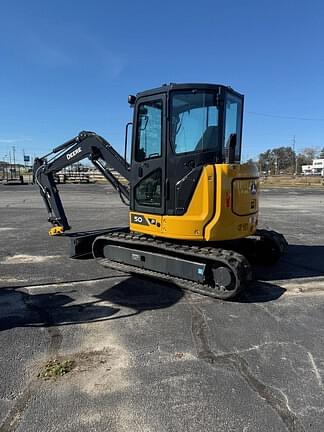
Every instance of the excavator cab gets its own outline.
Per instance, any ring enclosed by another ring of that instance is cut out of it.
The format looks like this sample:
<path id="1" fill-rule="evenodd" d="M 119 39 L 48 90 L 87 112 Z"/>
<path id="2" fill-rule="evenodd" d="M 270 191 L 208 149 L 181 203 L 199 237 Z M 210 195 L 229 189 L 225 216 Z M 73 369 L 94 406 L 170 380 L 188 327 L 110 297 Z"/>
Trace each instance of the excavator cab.
<path id="1" fill-rule="evenodd" d="M 243 96 L 228 87 L 213 85 L 180 85 L 173 84 L 141 93 L 131 99 L 134 103 L 134 114 L 132 148 L 131 179 L 133 190 L 131 198 L 131 210 L 156 214 L 179 215 L 184 214 L 187 209 L 197 181 L 205 164 L 239 163 L 241 155 L 241 145 L 243 102 Z M 182 181 L 189 175 L 189 179 Z"/>
<path id="2" fill-rule="evenodd" d="M 172 84 L 143 92 L 129 98 L 134 107 L 133 135 L 132 139 L 130 217 L 131 230 L 173 238 L 187 238 L 193 240 L 219 240 L 242 237 L 255 231 L 257 216 L 257 190 L 258 174 L 254 165 L 244 169 L 240 167 L 241 153 L 243 107 L 244 97 L 229 87 L 220 85 L 200 84 Z M 237 194 L 236 189 L 246 189 L 240 196 L 241 203 L 237 202 L 232 204 L 244 208 L 244 220 L 239 220 L 242 215 L 226 214 L 216 206 L 223 206 Z M 217 211 L 223 212 L 223 217 L 218 220 L 223 229 L 206 227 Z M 248 179 L 244 182 L 231 184 L 228 182 L 239 176 Z M 184 222 L 187 232 L 179 228 Z M 199 206 L 200 214 L 196 213 Z M 236 230 L 232 225 L 236 224 Z"/>

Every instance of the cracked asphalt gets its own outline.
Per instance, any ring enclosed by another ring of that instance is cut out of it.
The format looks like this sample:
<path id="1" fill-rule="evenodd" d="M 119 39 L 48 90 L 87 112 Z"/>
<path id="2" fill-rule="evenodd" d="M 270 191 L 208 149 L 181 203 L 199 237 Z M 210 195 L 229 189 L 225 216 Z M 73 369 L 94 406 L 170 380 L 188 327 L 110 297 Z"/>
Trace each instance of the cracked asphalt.
<path id="1" fill-rule="evenodd" d="M 324 431 L 324 231 L 323 226 L 324 188 L 295 189 L 289 188 L 263 189 L 261 199 L 261 227 L 270 227 L 283 233 L 290 243 L 287 253 L 275 267 L 259 267 L 254 270 L 255 280 L 241 298 L 231 302 L 224 302 L 181 291 L 172 285 L 134 277 L 98 266 L 93 260 L 73 260 L 68 258 L 69 238 L 48 238 L 47 215 L 37 189 L 32 186 L 0 186 L 0 432 L 109 431 L 155 432 L 268 431 Z M 73 231 L 80 231 L 126 225 L 127 209 L 108 185 L 65 185 L 60 188 Z M 42 366 L 50 359 L 75 359 L 76 368 L 68 374 L 55 380 L 43 380 L 37 376 Z"/>

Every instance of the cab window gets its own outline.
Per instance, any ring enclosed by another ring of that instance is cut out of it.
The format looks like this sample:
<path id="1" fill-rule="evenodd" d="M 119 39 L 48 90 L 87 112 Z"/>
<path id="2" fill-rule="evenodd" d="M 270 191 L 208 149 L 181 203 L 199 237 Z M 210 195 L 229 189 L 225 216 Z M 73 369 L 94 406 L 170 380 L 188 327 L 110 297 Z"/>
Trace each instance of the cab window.
<path id="1" fill-rule="evenodd" d="M 135 161 L 140 162 L 152 158 L 160 157 L 162 148 L 162 109 L 163 105 L 162 100 L 156 100 L 154 101 L 150 101 L 140 104 L 138 109 L 137 128 L 137 133 L 135 151 Z"/>
<path id="2" fill-rule="evenodd" d="M 234 142 L 235 144 L 235 162 L 240 162 L 241 154 L 241 142 L 242 120 L 242 104 L 241 100 L 232 95 L 227 95 L 226 99 L 225 122 L 225 152 L 229 151 L 230 144 Z"/>
<path id="3" fill-rule="evenodd" d="M 216 105 L 215 96 L 213 93 L 201 92 L 175 92 L 172 97 L 171 141 L 171 145 L 174 153 L 179 154 L 191 152 L 206 151 L 221 151 L 219 136 L 218 125 L 218 109 Z"/>
<path id="4" fill-rule="evenodd" d="M 161 169 L 157 169 L 152 172 L 141 181 L 135 188 L 135 197 L 136 201 L 139 205 L 153 207 L 157 207 L 157 208 L 161 207 L 161 199 L 162 177 L 162 173 Z"/>

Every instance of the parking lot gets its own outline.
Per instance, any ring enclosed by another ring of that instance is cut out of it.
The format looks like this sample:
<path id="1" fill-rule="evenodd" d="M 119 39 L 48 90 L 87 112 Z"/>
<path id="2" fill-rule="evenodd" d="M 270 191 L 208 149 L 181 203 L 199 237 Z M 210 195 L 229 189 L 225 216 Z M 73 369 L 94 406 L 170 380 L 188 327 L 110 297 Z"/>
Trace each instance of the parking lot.
<path id="1" fill-rule="evenodd" d="M 155 432 L 270 431 L 324 431 L 324 188 L 276 188 L 262 189 L 260 226 L 276 229 L 285 235 L 289 243 L 287 253 L 275 267 L 254 268 L 254 281 L 244 294 L 234 301 L 224 302 L 181 291 L 173 286 L 132 276 L 98 266 L 93 260 L 73 260 L 68 258 L 70 239 L 66 237 L 48 238 L 47 214 L 37 188 L 30 185 L 0 186 L 0 432 L 109 431 Z M 127 209 L 108 185 L 61 185 L 62 198 L 74 232 L 127 225 Z M 48 359 L 70 359 L 76 364 L 72 371 L 61 377 L 47 380 L 37 376 Z"/>

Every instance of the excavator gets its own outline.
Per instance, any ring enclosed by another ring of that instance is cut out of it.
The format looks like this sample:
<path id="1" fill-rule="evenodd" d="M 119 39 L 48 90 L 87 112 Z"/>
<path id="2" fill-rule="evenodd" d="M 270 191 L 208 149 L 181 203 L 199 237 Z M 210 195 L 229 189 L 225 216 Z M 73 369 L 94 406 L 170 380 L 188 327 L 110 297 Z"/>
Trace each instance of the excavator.
<path id="1" fill-rule="evenodd" d="M 228 86 L 216 84 L 178 84 L 173 83 L 128 96 L 128 102 L 133 109 L 133 122 L 126 125 L 124 156 L 120 155 L 109 142 L 94 132 L 82 131 L 77 136 L 53 149 L 51 153 L 35 160 L 33 168 L 34 183 L 38 185 L 49 215 L 48 220 L 52 225 L 49 235 L 64 235 L 70 228 L 56 184 L 55 175 L 64 168 L 87 158 L 111 184 L 129 208 L 129 226 L 104 230 L 74 238 L 74 256 L 90 253 L 102 265 L 116 270 L 171 282 L 183 289 L 224 300 L 233 298 L 246 287 L 252 277 L 251 264 L 253 257 L 264 263 L 273 264 L 283 253 L 287 243 L 284 236 L 274 231 L 257 228 L 259 207 L 259 174 L 255 164 L 241 164 L 241 151 L 244 96 Z M 132 136 L 128 140 L 129 126 L 132 126 Z M 131 140 L 131 152 L 127 147 Z M 130 152 L 130 163 L 127 156 Z"/>

